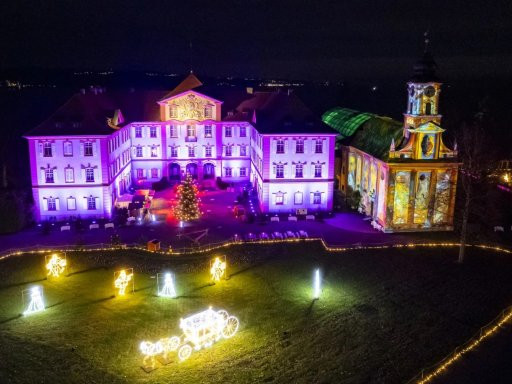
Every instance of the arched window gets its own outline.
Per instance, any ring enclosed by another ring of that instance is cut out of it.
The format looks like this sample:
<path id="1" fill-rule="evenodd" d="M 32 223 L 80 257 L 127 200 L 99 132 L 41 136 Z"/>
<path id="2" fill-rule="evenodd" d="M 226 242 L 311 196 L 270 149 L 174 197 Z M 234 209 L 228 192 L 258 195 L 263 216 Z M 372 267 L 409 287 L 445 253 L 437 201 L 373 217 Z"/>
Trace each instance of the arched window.
<path id="1" fill-rule="evenodd" d="M 425 105 L 425 113 L 426 115 L 430 115 L 431 113 L 431 104 L 432 103 L 428 102 Z"/>

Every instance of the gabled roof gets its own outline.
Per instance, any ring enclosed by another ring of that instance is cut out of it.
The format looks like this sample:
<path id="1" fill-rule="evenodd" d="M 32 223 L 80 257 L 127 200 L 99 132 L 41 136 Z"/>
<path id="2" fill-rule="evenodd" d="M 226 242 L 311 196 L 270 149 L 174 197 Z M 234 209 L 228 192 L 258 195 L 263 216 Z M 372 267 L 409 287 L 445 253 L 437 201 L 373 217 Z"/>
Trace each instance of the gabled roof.
<path id="1" fill-rule="evenodd" d="M 352 109 L 346 108 L 333 108 L 324 113 L 322 116 L 322 121 L 335 130 L 344 138 L 352 136 L 363 123 L 375 116 L 374 114 L 368 113 L 362 113 Z"/>
<path id="2" fill-rule="evenodd" d="M 257 128 L 260 133 L 267 134 L 279 133 L 283 134 L 318 133 L 334 133 L 314 115 L 294 93 L 278 92 L 255 92 L 254 96 L 242 102 L 236 109 L 235 113 L 226 117 L 224 121 L 247 121 Z"/>
<path id="3" fill-rule="evenodd" d="M 194 89 L 203 85 L 203 83 L 191 72 L 188 76 L 171 91 L 163 97 L 161 101 L 172 97 L 180 94 L 187 91 Z"/>
<path id="4" fill-rule="evenodd" d="M 424 132 L 435 133 L 444 132 L 445 130 L 440 126 L 431 121 L 429 121 L 425 123 L 420 125 L 415 129 L 411 128 L 408 129 L 409 132 Z"/>

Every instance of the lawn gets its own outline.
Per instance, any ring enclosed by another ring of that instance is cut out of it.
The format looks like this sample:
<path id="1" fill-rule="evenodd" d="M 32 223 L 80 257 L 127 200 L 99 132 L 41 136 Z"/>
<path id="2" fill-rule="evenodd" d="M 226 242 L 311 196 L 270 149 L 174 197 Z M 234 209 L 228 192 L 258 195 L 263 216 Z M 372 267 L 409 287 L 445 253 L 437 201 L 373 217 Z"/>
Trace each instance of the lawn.
<path id="1" fill-rule="evenodd" d="M 241 245 L 221 250 L 227 255 L 229 279 L 211 286 L 208 274 L 210 257 L 220 252 L 191 256 L 167 256 L 132 250 L 109 252 L 68 252 L 69 276 L 45 281 L 44 255 L 22 255 L 0 261 L 0 375 L 2 383 L 220 383 L 268 382 L 319 383 L 404 383 L 423 368 L 435 362 L 464 342 L 508 305 L 512 304 L 512 264 L 509 256 L 470 247 L 466 265 L 456 265 L 456 249 L 430 248 L 368 250 L 328 253 L 317 243 L 270 245 Z M 221 340 L 209 349 L 194 351 L 188 360 L 163 366 L 148 374 L 141 369 L 142 356 L 138 349 L 140 341 L 180 335 L 179 319 L 209 307 L 226 310 L 240 319 L 240 331 L 231 339 Z M 44 313 L 21 317 L 21 290 L 33 284 L 43 285 L 47 308 Z M 113 298 L 113 272 L 121 267 L 133 267 L 135 271 L 135 293 Z M 171 269 L 176 275 L 177 300 L 157 297 L 154 274 Z M 322 297 L 317 301 L 312 301 L 312 275 L 317 266 L 324 272 Z"/>

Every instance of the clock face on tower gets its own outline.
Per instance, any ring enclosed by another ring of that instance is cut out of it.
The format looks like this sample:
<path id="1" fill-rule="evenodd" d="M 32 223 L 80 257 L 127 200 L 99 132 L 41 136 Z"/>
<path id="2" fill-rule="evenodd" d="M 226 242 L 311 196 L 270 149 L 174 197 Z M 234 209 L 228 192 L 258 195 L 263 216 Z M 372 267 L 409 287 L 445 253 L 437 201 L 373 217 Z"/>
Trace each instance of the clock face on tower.
<path id="1" fill-rule="evenodd" d="M 435 94 L 435 88 L 433 86 L 429 86 L 425 88 L 424 92 L 425 96 L 430 97 L 434 96 Z"/>

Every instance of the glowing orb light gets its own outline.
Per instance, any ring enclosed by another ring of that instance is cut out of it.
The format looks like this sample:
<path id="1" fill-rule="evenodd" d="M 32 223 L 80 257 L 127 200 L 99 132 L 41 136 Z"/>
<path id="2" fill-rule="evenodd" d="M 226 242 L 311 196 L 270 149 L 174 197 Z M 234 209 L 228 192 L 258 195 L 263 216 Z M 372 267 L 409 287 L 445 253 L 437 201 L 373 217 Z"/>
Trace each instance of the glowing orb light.
<path id="1" fill-rule="evenodd" d="M 50 276 L 57 277 L 65 271 L 67 264 L 67 260 L 64 258 L 59 257 L 57 254 L 53 254 L 49 260 L 46 265 L 46 269 L 48 270 L 48 275 Z"/>
<path id="2" fill-rule="evenodd" d="M 28 305 L 26 310 L 22 313 L 25 315 L 29 315 L 38 312 L 44 311 L 45 309 L 43 298 L 42 290 L 40 286 L 35 286 L 26 291 L 30 292 L 30 301 Z"/>
<path id="3" fill-rule="evenodd" d="M 321 283 L 320 270 L 318 269 L 316 269 L 314 273 L 313 289 L 313 293 L 314 299 L 319 299 L 321 292 Z"/>
<path id="4" fill-rule="evenodd" d="M 220 257 L 216 257 L 212 263 L 211 266 L 210 271 L 211 277 L 213 281 L 220 281 L 221 278 L 225 275 L 226 265 L 226 261 L 222 262 L 219 258 Z"/>
<path id="5" fill-rule="evenodd" d="M 133 286 L 133 269 L 131 269 L 131 273 L 127 273 L 126 270 L 122 269 L 124 270 L 119 271 L 117 275 L 117 278 L 115 278 L 114 285 L 118 290 L 118 295 L 124 295 L 127 287 L 130 281 L 132 282 L 132 288 Z"/>
<path id="6" fill-rule="evenodd" d="M 176 297 L 176 293 L 174 285 L 174 280 L 172 274 L 168 272 L 164 273 L 164 281 L 162 289 L 159 290 L 158 294 L 159 296 L 175 298 Z"/>

